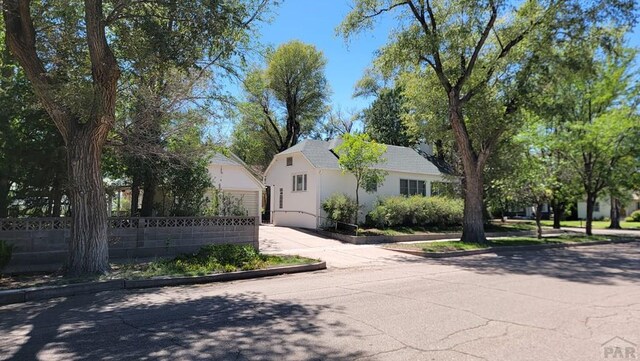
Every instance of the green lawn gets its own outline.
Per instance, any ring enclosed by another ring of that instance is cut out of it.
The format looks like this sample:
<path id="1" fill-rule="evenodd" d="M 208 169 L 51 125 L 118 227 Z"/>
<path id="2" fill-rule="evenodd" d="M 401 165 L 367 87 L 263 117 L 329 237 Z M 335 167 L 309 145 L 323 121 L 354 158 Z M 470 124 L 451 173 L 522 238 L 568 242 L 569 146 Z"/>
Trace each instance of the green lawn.
<path id="1" fill-rule="evenodd" d="M 418 234 L 441 233 L 458 233 L 462 231 L 462 226 L 444 227 L 429 226 L 425 227 L 415 226 L 413 227 L 395 227 L 382 229 L 376 228 L 363 227 L 358 230 L 358 236 L 373 236 L 384 235 L 388 236 L 409 235 Z M 537 226 L 528 222 L 508 222 L 492 221 L 491 223 L 485 226 L 485 232 L 502 232 L 525 231 L 535 230 Z"/>
<path id="2" fill-rule="evenodd" d="M 575 243 L 607 240 L 612 237 L 598 236 L 570 235 L 562 235 L 553 237 L 546 237 L 542 239 L 538 239 L 533 237 L 508 237 L 492 239 L 487 244 L 470 243 L 466 243 L 459 241 L 425 242 L 415 243 L 395 244 L 391 244 L 384 246 L 390 248 L 400 248 L 426 252 L 427 253 L 439 253 L 459 251 L 485 249 L 493 247 L 516 246 L 546 244 Z"/>
<path id="3" fill-rule="evenodd" d="M 250 246 L 226 245 L 212 245 L 203 247 L 197 253 L 181 255 L 172 259 L 160 259 L 149 262 L 120 264 L 111 264 L 112 270 L 107 275 L 84 277 L 66 277 L 65 275 L 56 273 L 5 277 L 0 276 L 0 289 L 5 289 L 25 287 L 61 285 L 67 284 L 96 281 L 123 279 L 140 279 L 164 276 L 198 276 L 228 272 L 263 269 L 281 266 L 310 264 L 318 261 L 318 260 L 292 255 L 263 255 Z"/>
<path id="4" fill-rule="evenodd" d="M 561 224 L 562 227 L 574 227 L 583 228 L 587 225 L 585 221 L 562 221 Z M 640 222 L 629 222 L 623 221 L 619 223 L 623 229 L 640 229 Z M 592 226 L 595 229 L 606 229 L 610 225 L 610 221 L 593 221 Z M 553 226 L 553 220 L 543 220 L 541 222 L 543 226 Z"/>

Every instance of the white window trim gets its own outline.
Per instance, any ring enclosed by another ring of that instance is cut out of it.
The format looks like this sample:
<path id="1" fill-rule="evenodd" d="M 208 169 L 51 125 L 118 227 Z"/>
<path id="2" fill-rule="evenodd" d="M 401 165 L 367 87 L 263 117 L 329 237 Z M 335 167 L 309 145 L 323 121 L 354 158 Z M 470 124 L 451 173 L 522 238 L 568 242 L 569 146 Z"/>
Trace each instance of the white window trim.
<path id="1" fill-rule="evenodd" d="M 292 193 L 300 193 L 307 192 L 308 186 L 308 176 L 306 172 L 303 172 L 299 173 L 294 173 L 291 175 L 292 179 Z M 297 190 L 297 177 L 299 176 L 303 176 L 303 182 L 302 180 L 303 190 Z"/>

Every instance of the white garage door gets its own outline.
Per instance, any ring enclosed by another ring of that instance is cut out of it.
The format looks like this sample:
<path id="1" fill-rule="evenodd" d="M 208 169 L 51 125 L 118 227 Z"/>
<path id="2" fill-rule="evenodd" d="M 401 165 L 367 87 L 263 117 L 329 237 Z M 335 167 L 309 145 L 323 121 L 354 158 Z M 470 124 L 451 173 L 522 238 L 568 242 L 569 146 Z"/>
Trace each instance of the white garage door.
<path id="1" fill-rule="evenodd" d="M 259 192 L 255 191 L 225 191 L 225 193 L 231 195 L 236 198 L 241 199 L 244 206 L 248 212 L 248 216 L 258 216 L 258 203 L 259 205 L 258 198 Z"/>

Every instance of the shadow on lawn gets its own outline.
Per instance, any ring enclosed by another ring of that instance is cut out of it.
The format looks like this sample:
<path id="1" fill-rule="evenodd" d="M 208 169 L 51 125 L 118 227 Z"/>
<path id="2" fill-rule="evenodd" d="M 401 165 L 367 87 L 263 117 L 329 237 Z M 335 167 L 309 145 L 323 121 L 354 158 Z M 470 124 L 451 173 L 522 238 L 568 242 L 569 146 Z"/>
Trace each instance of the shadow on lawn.
<path id="1" fill-rule="evenodd" d="M 28 360 L 42 358 L 99 360 L 104 359 L 172 359 L 207 360 L 285 359 L 339 360 L 358 358 L 364 354 L 357 352 L 349 352 L 322 345 L 316 338 L 326 333 L 330 338 L 355 332 L 345 329 L 343 324 L 332 324 L 317 319 L 328 307 L 303 305 L 285 301 L 268 300 L 257 294 L 228 295 L 200 297 L 189 297 L 190 288 L 185 288 L 179 299 L 154 298 L 153 292 L 162 293 L 162 289 L 143 292 L 109 292 L 95 295 L 53 300 L 36 304 L 15 305 L 0 310 L 0 355 L 13 360 Z"/>
<path id="2" fill-rule="evenodd" d="M 456 266 L 480 273 L 491 274 L 514 273 L 518 274 L 539 275 L 558 278 L 576 282 L 596 284 L 611 284 L 619 280 L 640 282 L 640 243 L 635 242 L 626 244 L 614 245 L 602 245 L 586 248 L 555 249 L 521 252 L 501 252 L 493 256 L 483 256 L 450 258 L 437 261 L 438 263 Z"/>

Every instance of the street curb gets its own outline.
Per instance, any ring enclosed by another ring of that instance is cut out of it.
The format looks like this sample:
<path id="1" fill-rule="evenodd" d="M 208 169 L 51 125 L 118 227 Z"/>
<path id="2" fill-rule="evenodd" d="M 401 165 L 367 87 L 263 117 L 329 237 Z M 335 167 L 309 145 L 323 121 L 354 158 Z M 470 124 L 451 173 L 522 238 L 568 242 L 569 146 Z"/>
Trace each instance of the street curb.
<path id="1" fill-rule="evenodd" d="M 287 266 L 258 270 L 244 271 L 224 273 L 202 276 L 188 277 L 170 277 L 136 280 L 124 280 L 124 289 L 148 288 L 181 285 L 197 284 L 217 282 L 224 282 L 272 276 L 284 274 L 289 274 L 314 271 L 326 269 L 326 261 L 305 265 Z"/>
<path id="2" fill-rule="evenodd" d="M 212 275 L 191 277 L 169 277 L 138 280 L 118 280 L 91 282 L 58 286 L 37 287 L 5 290 L 0 291 L 0 306 L 11 304 L 62 297 L 96 293 L 104 291 L 124 289 L 134 289 L 160 287 L 222 282 L 259 278 L 280 275 L 323 270 L 327 268 L 326 262 L 322 261 L 310 264 L 277 267 L 259 270 L 243 271 L 216 274 Z"/>
<path id="3" fill-rule="evenodd" d="M 493 247 L 485 249 L 462 251 L 435 253 L 428 253 L 421 251 L 388 247 L 383 247 L 384 249 L 423 257 L 428 258 L 448 258 L 470 256 L 474 255 L 494 253 L 496 254 L 508 252 L 544 250 L 544 249 L 567 248 L 601 245 L 640 242 L 638 239 L 630 239 L 626 240 L 604 241 L 587 242 L 571 244 L 549 244 L 537 245 L 515 246 Z"/>

